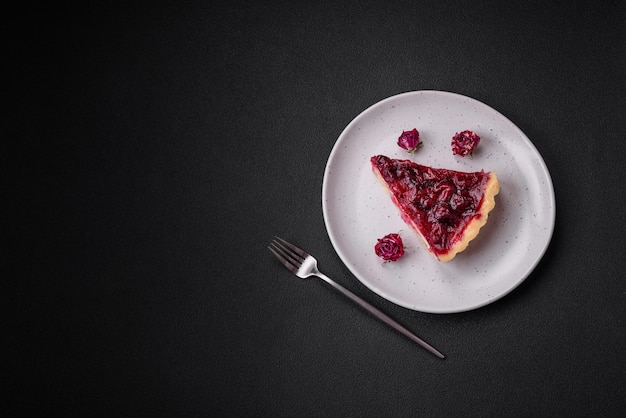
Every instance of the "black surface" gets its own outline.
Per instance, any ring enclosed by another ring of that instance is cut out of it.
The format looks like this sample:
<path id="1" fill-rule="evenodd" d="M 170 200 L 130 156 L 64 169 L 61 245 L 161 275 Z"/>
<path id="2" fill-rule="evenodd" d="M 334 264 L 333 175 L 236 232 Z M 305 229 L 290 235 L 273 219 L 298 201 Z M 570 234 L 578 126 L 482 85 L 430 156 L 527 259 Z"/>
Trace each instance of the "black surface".
<path id="1" fill-rule="evenodd" d="M 10 91 L 4 150 L 6 193 L 4 286 L 5 334 L 2 416 L 429 416 L 619 416 L 626 407 L 626 287 L 623 248 L 625 189 L 624 141 L 626 130 L 626 8 L 623 2 L 450 2 L 384 1 L 137 3 L 35 7 L 5 16 L 11 22 L 5 91 Z M 552 175 L 557 201 L 557 221 L 553 240 L 541 264 L 517 290 L 492 305 L 465 313 L 446 315 L 425 314 L 398 307 L 367 290 L 338 259 L 326 232 L 320 202 L 325 163 L 339 134 L 358 113 L 382 99 L 402 92 L 427 89 L 451 91 L 479 99 L 504 114 L 524 131 L 542 155 Z M 379 323 L 319 280 L 300 281 L 275 261 L 265 247 L 277 233 L 315 254 L 323 271 L 398 320 L 448 355 L 443 362 Z"/>

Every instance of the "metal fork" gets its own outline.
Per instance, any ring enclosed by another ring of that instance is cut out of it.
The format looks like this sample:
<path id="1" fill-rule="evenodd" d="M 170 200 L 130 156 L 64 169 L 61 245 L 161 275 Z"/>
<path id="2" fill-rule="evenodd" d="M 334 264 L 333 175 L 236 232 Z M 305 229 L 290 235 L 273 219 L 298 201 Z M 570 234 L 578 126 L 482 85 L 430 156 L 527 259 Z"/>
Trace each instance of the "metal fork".
<path id="1" fill-rule="evenodd" d="M 316 259 L 301 249 L 279 237 L 275 237 L 268 248 L 280 261 L 284 265 L 293 273 L 297 276 L 303 279 L 313 276 L 317 276 L 329 284 L 370 313 L 382 321 L 441 359 L 446 357 L 433 347 L 418 337 L 384 313 L 361 298 L 343 287 L 318 270 Z"/>

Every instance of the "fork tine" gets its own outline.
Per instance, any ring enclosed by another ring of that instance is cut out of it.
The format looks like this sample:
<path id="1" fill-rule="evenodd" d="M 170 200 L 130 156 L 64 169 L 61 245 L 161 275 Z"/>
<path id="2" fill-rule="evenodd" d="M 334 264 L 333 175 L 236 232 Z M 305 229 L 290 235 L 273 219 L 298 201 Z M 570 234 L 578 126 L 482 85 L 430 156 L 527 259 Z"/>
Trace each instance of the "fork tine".
<path id="1" fill-rule="evenodd" d="M 275 238 L 272 242 L 275 248 L 279 249 L 282 255 L 286 257 L 295 265 L 299 267 L 304 262 L 306 255 L 302 256 L 294 251 L 288 246 L 282 243 Z M 306 254 L 301 249 L 300 252 Z M 283 240 L 287 245 L 287 242 Z"/>
<path id="2" fill-rule="evenodd" d="M 277 236 L 275 236 L 275 242 L 276 240 L 285 246 L 289 248 L 301 257 L 303 259 L 310 255 L 309 254 L 292 244 Z"/>
<path id="3" fill-rule="evenodd" d="M 279 260 L 281 263 L 293 273 L 294 273 L 295 275 L 298 270 L 298 269 L 293 263 L 286 259 L 283 255 L 278 252 L 280 250 L 273 242 L 268 248 Z"/>

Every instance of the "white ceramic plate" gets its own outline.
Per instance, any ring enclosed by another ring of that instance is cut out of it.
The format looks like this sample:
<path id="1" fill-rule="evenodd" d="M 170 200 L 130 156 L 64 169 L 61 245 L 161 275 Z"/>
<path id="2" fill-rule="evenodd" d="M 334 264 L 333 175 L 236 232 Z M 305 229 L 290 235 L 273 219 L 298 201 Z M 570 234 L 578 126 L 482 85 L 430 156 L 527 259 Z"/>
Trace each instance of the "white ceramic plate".
<path id="1" fill-rule="evenodd" d="M 478 308 L 499 299 L 517 287 L 531 272 L 545 253 L 554 229 L 556 208 L 552 181 L 543 159 L 525 134 L 503 115 L 477 100 L 453 93 L 434 91 L 415 91 L 392 96 L 366 109 L 349 124 L 339 137 L 330 155 L 325 171 L 322 194 L 324 220 L 333 246 L 344 263 L 359 280 L 375 293 L 403 307 L 428 313 L 454 313 Z M 425 250 L 416 234 L 401 219 L 398 211 L 371 170 L 370 157 L 377 154 L 412 160 L 422 164 L 461 171 L 495 171 L 500 181 L 500 192 L 488 222 L 466 250 L 447 263 L 439 262 Z M 399 230 L 407 250 L 399 261 L 383 264 L 373 251 L 378 238 Z M 477 133 L 482 138 L 471 159 L 453 155 L 450 146 L 452 135 L 466 129 Z M 419 131 L 423 146 L 411 155 L 397 146 L 397 138 L 403 131 L 414 128 Z"/>

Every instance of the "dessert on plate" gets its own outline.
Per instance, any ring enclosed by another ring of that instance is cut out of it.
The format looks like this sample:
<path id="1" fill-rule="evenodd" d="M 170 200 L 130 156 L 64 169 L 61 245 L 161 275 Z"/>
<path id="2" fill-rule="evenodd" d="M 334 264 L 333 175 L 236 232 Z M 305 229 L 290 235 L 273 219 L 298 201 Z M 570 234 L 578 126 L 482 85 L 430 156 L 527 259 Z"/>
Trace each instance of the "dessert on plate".
<path id="1" fill-rule="evenodd" d="M 440 261 L 450 261 L 459 253 L 466 249 L 470 241 L 477 237 L 481 228 L 486 224 L 489 213 L 495 206 L 495 197 L 499 191 L 499 182 L 495 173 L 482 170 L 478 172 L 463 172 L 441 168 L 435 168 L 418 164 L 409 160 L 392 159 L 382 155 L 371 156 L 372 169 L 389 193 L 393 202 L 399 210 L 402 218 L 423 240 L 427 249 Z"/>

